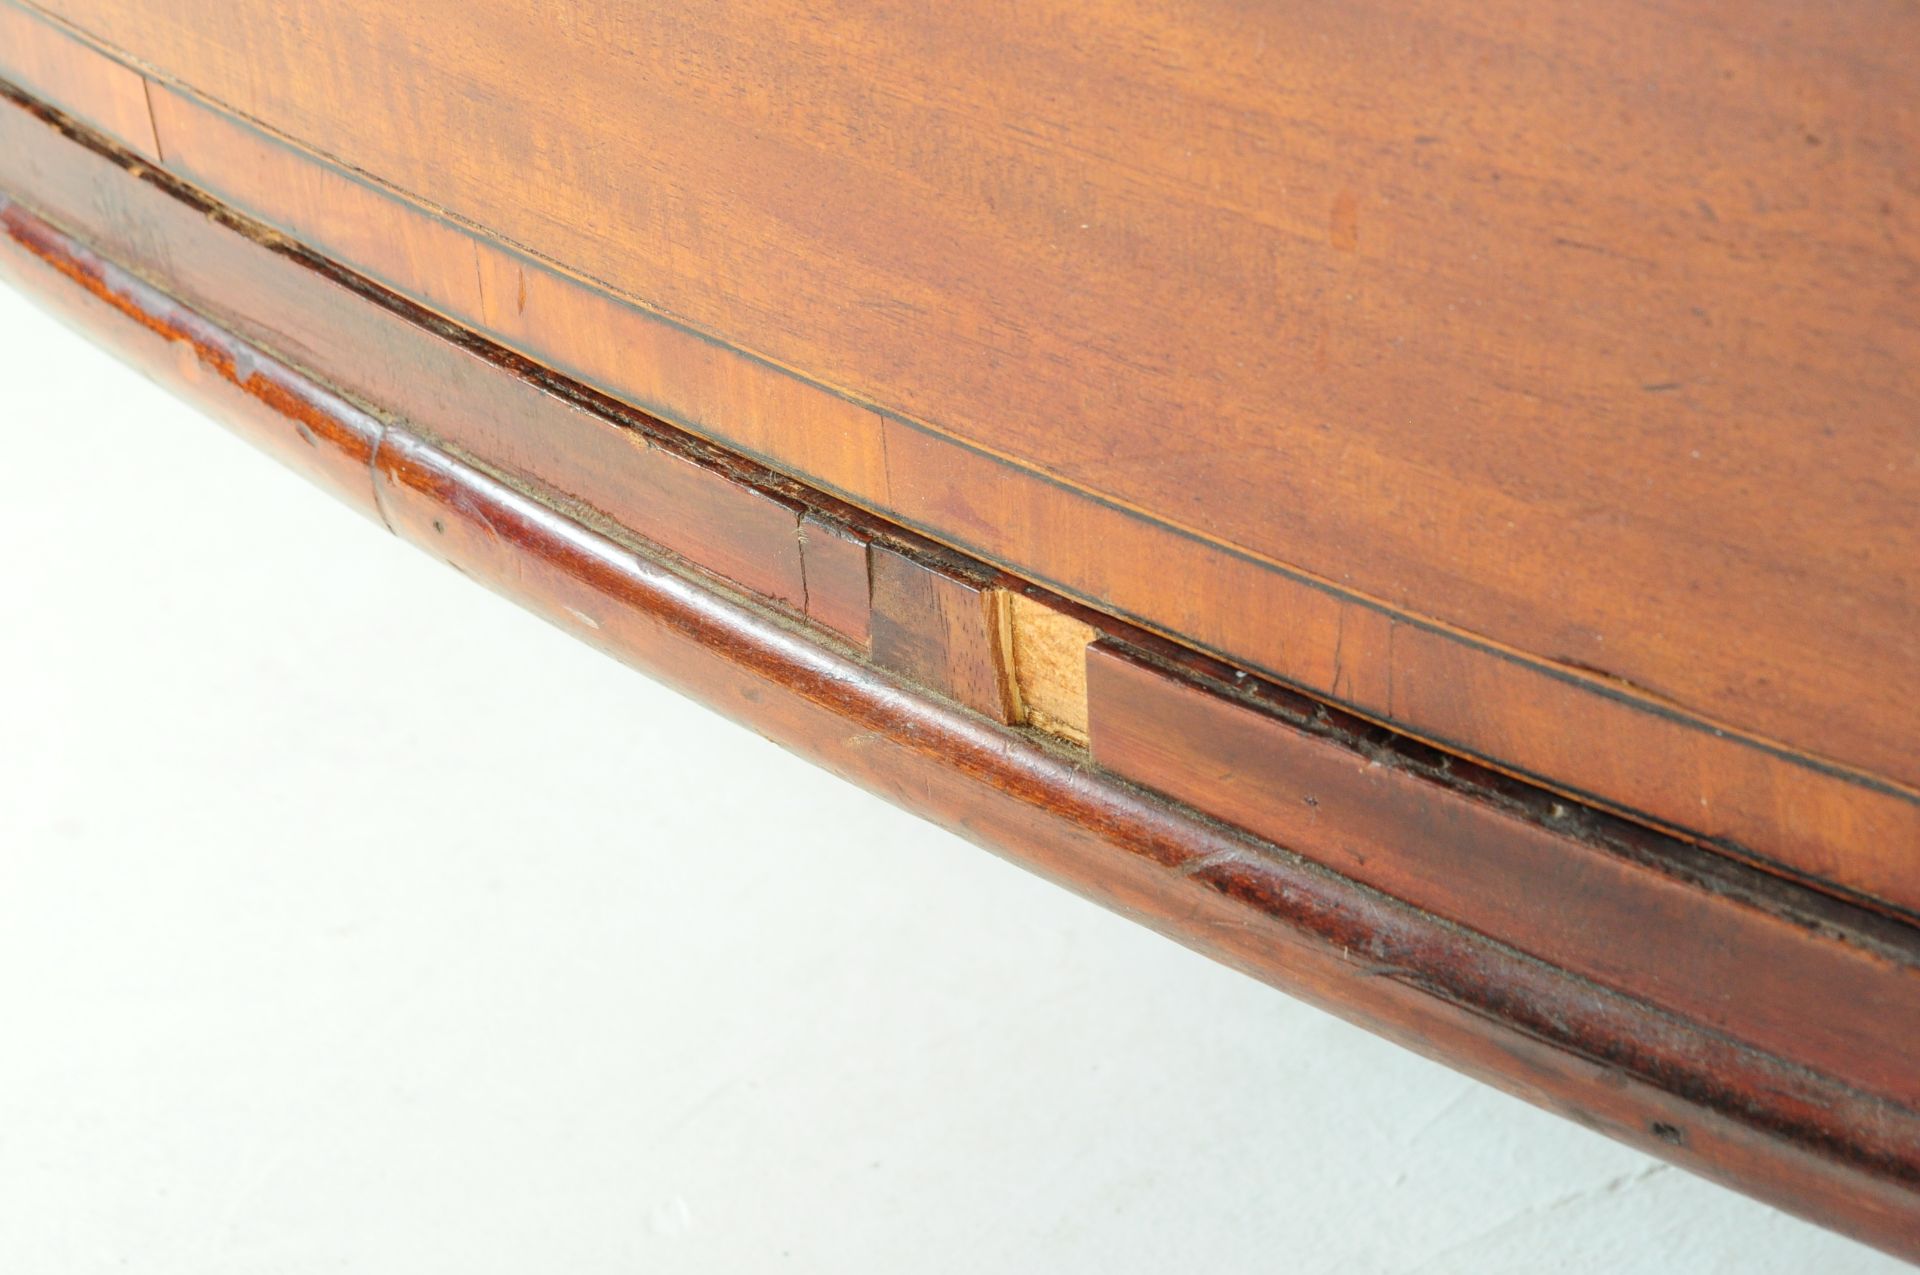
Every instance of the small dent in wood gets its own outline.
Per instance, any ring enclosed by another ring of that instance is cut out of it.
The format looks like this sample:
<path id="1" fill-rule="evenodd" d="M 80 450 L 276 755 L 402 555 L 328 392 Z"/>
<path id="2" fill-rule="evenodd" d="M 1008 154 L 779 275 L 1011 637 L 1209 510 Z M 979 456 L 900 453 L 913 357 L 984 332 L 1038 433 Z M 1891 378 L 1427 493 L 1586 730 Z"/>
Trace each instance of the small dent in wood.
<path id="1" fill-rule="evenodd" d="M 1650 1125 L 1650 1132 L 1658 1140 L 1669 1145 L 1680 1146 L 1685 1145 L 1686 1138 L 1683 1130 L 1677 1126 L 1666 1122 L 1655 1122 Z"/>

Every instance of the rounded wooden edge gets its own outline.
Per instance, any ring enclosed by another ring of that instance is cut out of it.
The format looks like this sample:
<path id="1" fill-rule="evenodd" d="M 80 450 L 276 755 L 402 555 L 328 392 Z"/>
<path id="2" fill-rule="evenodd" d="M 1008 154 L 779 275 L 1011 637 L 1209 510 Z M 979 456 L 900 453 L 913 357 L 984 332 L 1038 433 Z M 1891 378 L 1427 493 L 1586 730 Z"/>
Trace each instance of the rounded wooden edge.
<path id="1" fill-rule="evenodd" d="M 843 776 L 1199 950 L 1433 1057 L 1660 1156 L 1909 1257 L 1920 1254 L 1920 1124 L 1914 1114 L 1510 949 L 1090 766 L 1084 753 L 954 703 L 686 564 L 579 520 L 371 413 L 117 268 L 16 203 L 0 207 L 0 259 L 7 273 L 285 459 L 292 459 L 408 539 L 577 635 Z"/>

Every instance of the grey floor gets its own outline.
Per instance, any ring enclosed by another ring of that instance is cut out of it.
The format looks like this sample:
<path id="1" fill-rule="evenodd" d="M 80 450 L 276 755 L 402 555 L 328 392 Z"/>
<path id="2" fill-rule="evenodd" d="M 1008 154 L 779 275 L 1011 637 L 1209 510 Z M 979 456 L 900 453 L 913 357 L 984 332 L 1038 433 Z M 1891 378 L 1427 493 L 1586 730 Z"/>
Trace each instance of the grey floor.
<path id="1" fill-rule="evenodd" d="M 563 637 L 363 523 L 0 288 L 0 408 L 7 480 L 0 490 L 0 751 L 0 1270 L 183 1272 L 1097 1271 L 1866 1273 L 1903 1267 L 1418 1060 L 1102 912 L 844 785 Z"/>

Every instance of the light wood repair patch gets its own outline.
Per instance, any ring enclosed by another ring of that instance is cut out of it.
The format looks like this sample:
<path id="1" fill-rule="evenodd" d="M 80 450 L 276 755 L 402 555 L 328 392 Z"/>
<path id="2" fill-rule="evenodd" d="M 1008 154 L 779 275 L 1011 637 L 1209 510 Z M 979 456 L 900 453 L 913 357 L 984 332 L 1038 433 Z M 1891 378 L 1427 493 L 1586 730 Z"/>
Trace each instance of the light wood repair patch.
<path id="1" fill-rule="evenodd" d="M 1029 725 L 1083 745 L 1088 743 L 1086 648 L 1095 636 L 1093 628 L 1078 619 L 1017 593 L 1005 593 L 1011 663 L 1023 718 Z"/>

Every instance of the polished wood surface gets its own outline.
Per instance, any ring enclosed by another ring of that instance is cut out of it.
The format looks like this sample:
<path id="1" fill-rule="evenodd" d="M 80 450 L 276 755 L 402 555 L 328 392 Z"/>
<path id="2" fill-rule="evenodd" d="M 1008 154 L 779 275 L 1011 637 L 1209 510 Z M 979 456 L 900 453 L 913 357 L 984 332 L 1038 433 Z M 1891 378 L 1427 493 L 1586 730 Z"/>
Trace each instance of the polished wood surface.
<path id="1" fill-rule="evenodd" d="M 809 621 L 805 601 L 743 593 L 729 576 L 706 569 L 696 536 L 671 549 L 552 494 L 542 499 L 424 437 L 355 378 L 331 385 L 157 287 L 177 280 L 152 258 L 118 265 L 10 196 L 0 196 L 0 269 L 137 363 L 213 409 L 413 542 L 577 634 L 843 775 L 1206 952 L 1615 1136 L 1905 1254 L 1920 1255 L 1920 1113 L 1900 1097 L 1872 1095 L 1912 1080 L 1880 1065 L 1847 1049 L 1777 1052 L 1783 1020 L 1821 1024 L 1821 1007 L 1857 1000 L 1873 1014 L 1898 1013 L 1920 971 L 1920 935 L 1905 927 L 1589 811 L 1568 819 L 1550 795 L 1490 774 L 1456 773 L 1449 759 L 1123 625 L 1103 620 L 1087 665 L 1092 752 L 980 714 L 918 681 L 923 653 L 953 639 L 948 614 L 891 612 L 893 623 L 924 626 L 913 667 L 891 666 Z M 279 298 L 253 286 L 265 262 L 305 282 L 304 298 L 386 316 L 391 368 L 430 368 L 441 351 L 456 351 L 500 395 L 517 384 L 558 395 L 567 383 L 386 294 L 27 109 L 68 151 L 40 153 L 42 177 L 63 161 L 97 197 L 69 213 L 78 232 L 164 251 L 177 240 L 154 234 L 158 206 L 199 221 L 236 268 L 195 279 L 260 329 Z M 1665 948 L 1669 962 L 1621 957 L 1596 980 L 1401 897 L 1425 889 L 1415 861 L 1383 891 L 1361 883 L 1369 856 L 1390 860 L 1431 835 L 1434 819 L 1452 826 L 1439 854 L 1510 856 L 1536 844 L 1545 867 L 1525 880 L 1548 898 L 1584 874 L 1591 935 L 1608 950 Z M 1135 774 L 1141 706 L 1170 729 L 1185 729 L 1183 711 L 1220 733 L 1235 768 L 1270 768 L 1275 746 L 1294 752 L 1252 792 L 1286 799 L 1286 784 L 1310 784 L 1307 819 L 1337 823 L 1369 852 L 1278 825 L 1231 782 L 1187 790 L 1202 812 L 1148 790 L 1190 783 L 1153 757 Z M 900 567 L 1008 593 L 1019 587 L 895 528 L 869 527 Z M 652 446 L 718 479 L 751 488 L 772 478 L 653 421 Z M 805 525 L 840 517 L 832 498 L 789 490 Z M 1285 830 L 1305 857 L 1206 816 Z M 582 412 L 612 435 L 641 423 L 582 403 Z M 1091 626 L 1092 617 L 1057 598 L 1022 596 Z M 736 553 L 725 524 L 702 526 L 718 555 Z M 1621 905 L 1634 896 L 1665 899 L 1653 912 Z M 1745 959 L 1715 965 L 1712 952 L 1738 947 Z"/>
<path id="2" fill-rule="evenodd" d="M 1018 704 L 1011 663 L 1006 657 L 1004 591 L 995 587 L 990 576 L 936 563 L 897 550 L 876 548 L 870 559 L 874 657 L 937 692 L 1003 723 L 1017 720 Z"/>
<path id="3" fill-rule="evenodd" d="M 1845 1074 L 1862 1088 L 1919 1108 L 1920 977 L 1891 952 L 1837 940 L 1832 963 L 1798 964 L 1815 935 L 1788 932 L 1762 898 L 1709 910 L 1697 906 L 1701 890 L 1738 893 L 1738 887 L 1642 845 L 1624 828 L 1562 804 L 1508 805 L 1501 792 L 1443 762 L 1376 751 L 1367 735 L 1273 699 L 1211 691 L 1107 642 L 1091 650 L 1087 665 L 1093 756 L 1117 773 L 1147 777 L 1155 788 L 1388 893 L 1608 986 L 1630 988 L 1654 1004 L 1816 1068 Z M 1817 916 L 1800 918 L 1817 932 Z"/>
<path id="4" fill-rule="evenodd" d="M 98 54 L 94 49 L 9 4 L 0 3 L 0 63 L 13 83 L 48 100 L 61 102 L 78 118 L 127 149 L 149 160 L 158 161 L 158 144 L 144 77 L 139 72 Z"/>
<path id="5" fill-rule="evenodd" d="M 1920 13 L 1889 0 L 1818 12 L 1767 0 L 1611 7 L 1170 3 L 752 6 L 365 5 L 354 0 L 41 0 L 37 27 L 137 72 L 167 168 L 443 313 L 596 387 L 1022 577 L 1511 773 L 1856 896 L 1920 911 L 1920 717 L 1903 691 L 1920 671 L 1915 182 Z M 65 96 L 128 96 L 110 76 L 46 90 Z"/>
<path id="6" fill-rule="evenodd" d="M 870 546 L 866 537 L 843 522 L 811 509 L 803 515 L 800 526 L 801 560 L 804 571 L 804 609 L 807 616 L 859 646 L 869 646 L 872 635 L 872 611 L 870 599 Z"/>

